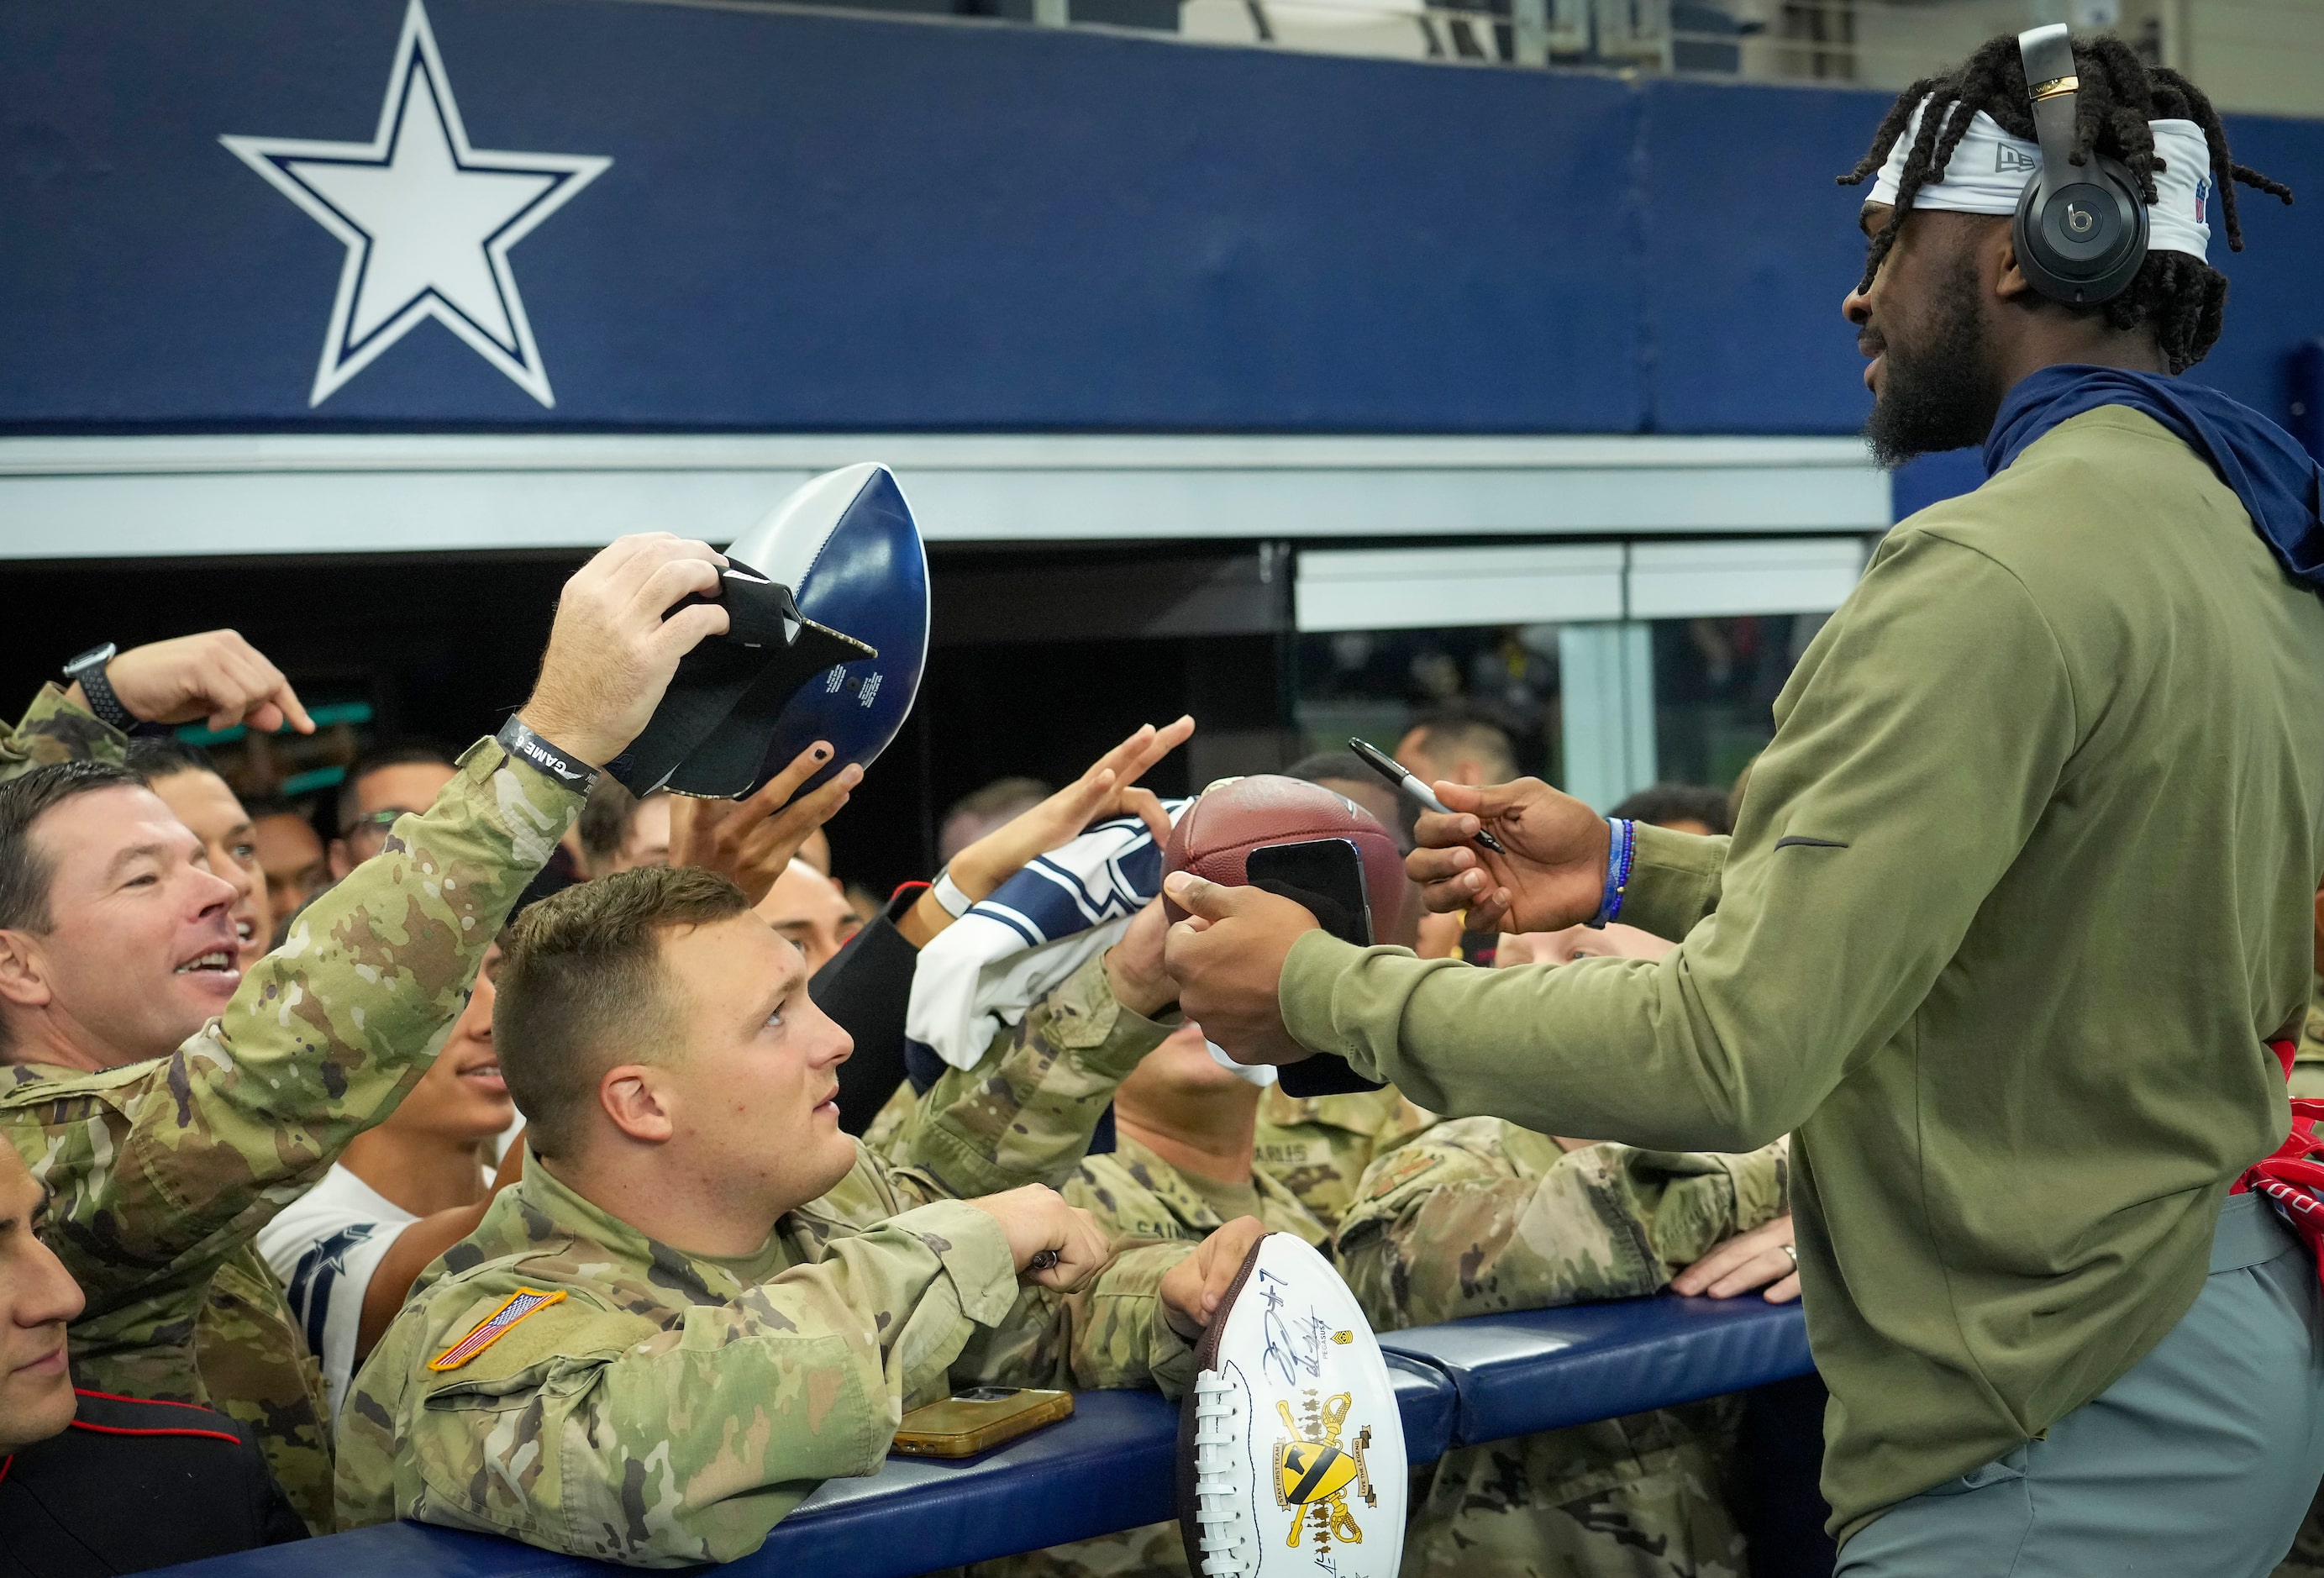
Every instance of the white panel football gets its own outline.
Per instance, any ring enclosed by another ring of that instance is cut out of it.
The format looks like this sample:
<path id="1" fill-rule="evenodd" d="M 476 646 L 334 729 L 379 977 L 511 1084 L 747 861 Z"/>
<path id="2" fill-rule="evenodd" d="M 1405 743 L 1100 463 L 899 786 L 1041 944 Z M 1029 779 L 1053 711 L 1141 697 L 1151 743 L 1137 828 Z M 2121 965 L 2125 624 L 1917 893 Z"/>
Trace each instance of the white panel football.
<path id="1" fill-rule="evenodd" d="M 862 461 L 814 476 L 785 497 L 729 546 L 732 553 L 771 579 L 798 591 L 834 530 L 872 475 L 884 468 L 877 463 Z"/>
<path id="2" fill-rule="evenodd" d="M 1324 1258 L 1294 1236 L 1277 1232 L 1260 1240 L 1197 1353 L 1203 1367 L 1183 1406 L 1180 1473 L 1181 1520 L 1194 1572 L 1209 1578 L 1395 1578 L 1401 1558 L 1406 1512 L 1407 1464 L 1400 1416 L 1380 1349 L 1352 1294 Z"/>

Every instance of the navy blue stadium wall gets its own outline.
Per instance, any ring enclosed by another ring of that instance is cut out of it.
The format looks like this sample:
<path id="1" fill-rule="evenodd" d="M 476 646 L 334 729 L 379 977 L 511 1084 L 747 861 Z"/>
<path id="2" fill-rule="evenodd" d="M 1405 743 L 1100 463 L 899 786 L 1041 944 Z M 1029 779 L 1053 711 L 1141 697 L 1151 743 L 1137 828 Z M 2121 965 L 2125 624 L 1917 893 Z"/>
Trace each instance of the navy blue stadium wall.
<path id="1" fill-rule="evenodd" d="M 386 346 L 318 400 L 318 361 L 349 249 L 219 139 L 371 140 L 405 23 L 404 0 L 16 0 L 0 11 L 0 430 L 400 429 L 894 429 L 1844 433 L 1861 420 L 1858 362 L 1835 307 L 1859 264 L 1852 193 L 1831 179 L 1859 152 L 1885 100 L 1868 92 L 1441 68 L 1289 55 L 1079 30 L 559 0 L 433 0 L 427 12 L 472 149 L 610 159 L 509 250 L 506 284 L 532 331 L 496 365 L 434 320 L 349 337 L 349 353 Z M 2227 340 L 2202 374 L 2279 415 L 2294 348 L 2324 332 L 2324 200 L 2290 210 L 2253 202 Z M 2240 156 L 2324 195 L 2324 125 L 2237 116 L 2230 126 Z"/>

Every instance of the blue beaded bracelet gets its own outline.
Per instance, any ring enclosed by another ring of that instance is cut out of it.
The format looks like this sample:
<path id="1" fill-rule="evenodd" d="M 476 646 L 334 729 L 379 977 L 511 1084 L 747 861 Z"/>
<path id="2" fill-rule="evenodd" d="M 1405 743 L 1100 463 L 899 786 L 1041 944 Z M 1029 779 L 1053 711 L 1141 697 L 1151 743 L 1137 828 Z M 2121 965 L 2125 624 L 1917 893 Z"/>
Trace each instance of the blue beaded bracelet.
<path id="1" fill-rule="evenodd" d="M 1587 924 L 1593 928 L 1600 928 L 1616 920 L 1621 911 L 1635 858 L 1635 823 L 1628 819 L 1609 818 L 1609 840 L 1608 865 L 1599 910 Z"/>

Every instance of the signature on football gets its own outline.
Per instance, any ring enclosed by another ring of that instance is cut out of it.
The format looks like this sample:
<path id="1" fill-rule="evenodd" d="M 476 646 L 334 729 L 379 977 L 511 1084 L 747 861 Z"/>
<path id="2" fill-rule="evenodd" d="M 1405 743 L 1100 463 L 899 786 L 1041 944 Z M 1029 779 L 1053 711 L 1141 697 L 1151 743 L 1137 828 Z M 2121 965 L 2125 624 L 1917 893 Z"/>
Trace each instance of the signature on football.
<path id="1" fill-rule="evenodd" d="M 1311 1309 L 1304 1317 L 1285 1314 L 1284 1279 L 1262 1269 L 1258 1272 L 1264 1306 L 1262 1368 L 1288 1386 L 1297 1385 L 1302 1377 L 1314 1378 L 1320 1375 L 1322 1352 L 1333 1329 Z"/>

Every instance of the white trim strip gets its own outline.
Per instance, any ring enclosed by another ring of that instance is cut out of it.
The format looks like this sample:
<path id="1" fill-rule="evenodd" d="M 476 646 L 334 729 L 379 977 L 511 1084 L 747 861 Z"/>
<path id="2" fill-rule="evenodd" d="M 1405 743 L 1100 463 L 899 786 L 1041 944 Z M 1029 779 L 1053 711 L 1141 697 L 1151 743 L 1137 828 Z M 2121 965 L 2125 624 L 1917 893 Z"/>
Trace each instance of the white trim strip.
<path id="1" fill-rule="evenodd" d="M 1428 549 L 1307 550 L 1296 556 L 1294 624 L 1301 632 L 1635 621 L 1770 614 L 1829 613 L 1843 603 L 1862 573 L 1867 539 L 1852 535 L 1831 537 Z"/>
<path id="2" fill-rule="evenodd" d="M 1719 437 L 1309 437 L 956 435 L 674 436 L 301 434 L 0 438 L 0 558 L 78 558 L 584 547 L 656 526 L 726 541 L 815 473 L 872 457 L 894 466 L 931 541 L 1249 539 L 1451 534 L 1630 535 L 1881 531 L 1890 522 L 1888 484 L 1853 439 Z"/>
<path id="3" fill-rule="evenodd" d="M 1429 549 L 1315 550 L 1298 554 L 1295 582 L 1295 627 L 1301 632 L 1439 628 L 1621 619 L 1623 613 L 1625 548 L 1620 543 Z"/>
<path id="4" fill-rule="evenodd" d="M 1830 613 L 1843 603 L 1861 576 L 1867 548 L 1862 537 L 1704 543 L 1638 543 L 1630 549 L 1628 614 L 1636 621 L 1786 613 Z"/>

